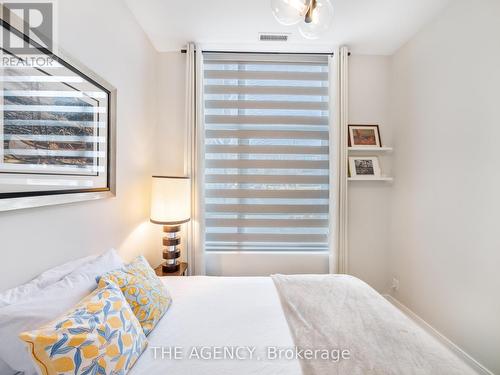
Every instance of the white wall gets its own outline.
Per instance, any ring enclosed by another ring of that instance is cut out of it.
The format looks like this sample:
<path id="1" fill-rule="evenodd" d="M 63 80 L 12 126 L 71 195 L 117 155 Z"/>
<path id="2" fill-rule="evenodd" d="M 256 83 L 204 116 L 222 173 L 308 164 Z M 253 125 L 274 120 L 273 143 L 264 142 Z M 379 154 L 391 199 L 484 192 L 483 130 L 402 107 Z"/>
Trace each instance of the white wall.
<path id="1" fill-rule="evenodd" d="M 351 185 L 350 234 L 350 266 L 352 273 L 366 281 L 380 291 L 387 289 L 387 236 L 389 207 L 388 194 L 391 185 L 376 183 L 356 183 Z M 158 95 L 160 102 L 160 120 L 156 141 L 159 152 L 155 169 L 157 173 L 170 174 L 183 174 L 184 141 L 185 131 L 184 127 L 185 91 L 184 87 L 185 71 L 185 56 L 179 52 L 160 53 Z M 388 123 L 387 101 L 389 58 L 380 56 L 352 56 L 350 64 L 350 123 L 361 123 L 380 124 L 383 139 L 386 144 L 391 144 L 391 130 Z M 272 273 L 328 273 L 328 256 L 324 254 L 315 254 L 209 253 L 207 257 L 207 273 L 211 275 L 268 275 Z M 381 161 L 386 168 L 390 168 L 389 158 Z"/>
<path id="2" fill-rule="evenodd" d="M 26 281 L 40 272 L 60 263 L 113 247 L 118 248 L 126 260 L 143 251 L 152 263 L 158 263 L 160 254 L 158 228 L 148 223 L 150 179 L 152 168 L 152 142 L 156 119 L 155 73 L 157 53 L 122 1 L 116 0 L 65 0 L 59 2 L 59 44 L 71 55 L 116 87 L 118 92 L 117 135 L 117 197 L 112 199 L 0 213 L 0 236 L 2 255 L 2 271 L 0 275 L 0 289 L 5 289 Z"/>
<path id="3" fill-rule="evenodd" d="M 388 285 L 388 261 L 390 206 L 390 196 L 392 189 L 392 184 L 384 182 L 351 181 L 349 187 L 349 273 L 365 281 L 380 292 L 386 291 Z M 380 129 L 382 144 L 392 146 L 392 130 L 389 123 L 388 102 L 389 78 L 390 58 L 386 56 L 353 56 L 349 58 L 349 124 L 378 124 Z M 379 158 L 383 174 L 391 176 L 391 162 L 393 155 L 380 154 Z M 367 156 L 366 152 L 357 155 Z"/>
<path id="4" fill-rule="evenodd" d="M 498 143 L 500 136 L 500 42 L 500 2 L 496 0 L 456 0 L 447 10 L 415 37 L 394 56 L 393 62 L 391 110 L 393 114 L 396 147 L 393 216 L 391 234 L 390 274 L 400 279 L 400 290 L 393 295 L 495 373 L 500 373 L 500 271 L 500 238 L 498 234 L 500 221 L 500 177 Z"/>

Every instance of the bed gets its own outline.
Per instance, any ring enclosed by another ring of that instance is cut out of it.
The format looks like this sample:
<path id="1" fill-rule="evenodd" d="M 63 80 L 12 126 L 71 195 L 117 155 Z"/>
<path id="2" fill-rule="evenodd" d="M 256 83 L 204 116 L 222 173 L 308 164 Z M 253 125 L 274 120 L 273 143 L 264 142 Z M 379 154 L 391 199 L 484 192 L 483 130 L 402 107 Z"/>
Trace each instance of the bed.
<path id="1" fill-rule="evenodd" d="M 166 277 L 161 279 L 171 292 L 174 302 L 154 331 L 148 336 L 149 346 L 131 371 L 131 375 L 154 374 L 192 374 L 285 375 L 303 374 L 307 375 L 338 374 L 354 375 L 377 374 L 386 375 L 395 374 L 474 374 L 469 367 L 361 280 L 350 276 L 334 275 L 276 276 L 272 277 Z M 349 357 L 339 360 L 335 358 L 306 360 L 294 356 L 277 359 L 275 348 L 285 349 L 288 355 L 295 346 L 306 348 L 349 350 Z M 200 359 L 198 348 L 209 347 L 207 355 L 217 355 L 209 350 L 226 347 L 252 347 L 256 350 L 252 359 Z M 179 348 L 178 359 L 173 359 L 173 348 Z"/>
<path id="2" fill-rule="evenodd" d="M 160 283 L 153 272 L 157 290 L 163 289 L 162 283 L 166 286 L 165 297 L 172 303 L 147 337 L 148 345 L 145 350 L 130 370 L 130 375 L 186 375 L 222 375 L 226 374 L 257 375 L 386 375 L 427 374 L 465 375 L 474 373 L 466 364 L 364 282 L 349 275 L 273 275 L 269 277 L 162 277 Z M 26 345 L 18 338 L 21 332 L 36 329 L 73 308 L 83 298 L 96 292 L 96 279 L 107 272 L 123 268 L 125 264 L 113 249 L 97 257 L 74 261 L 47 271 L 28 283 L 0 294 L 0 337 L 10 345 L 0 345 L 0 375 L 12 375 L 17 372 L 32 375 L 37 373 Z M 146 260 L 139 256 L 138 261 L 149 267 Z"/>

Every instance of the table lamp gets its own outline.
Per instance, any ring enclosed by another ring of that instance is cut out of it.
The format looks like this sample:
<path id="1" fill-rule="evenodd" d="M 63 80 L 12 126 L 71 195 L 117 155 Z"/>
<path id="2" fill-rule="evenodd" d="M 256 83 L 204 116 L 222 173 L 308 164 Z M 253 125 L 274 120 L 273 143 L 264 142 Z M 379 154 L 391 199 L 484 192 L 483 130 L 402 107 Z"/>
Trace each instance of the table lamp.
<path id="1" fill-rule="evenodd" d="M 163 244 L 163 258 L 165 261 L 162 265 L 162 269 L 164 273 L 170 273 L 178 271 L 180 266 L 178 260 L 180 256 L 180 247 L 181 239 L 179 234 L 180 230 L 180 225 L 189 221 L 191 212 L 191 198 L 190 181 L 189 177 L 153 176 L 152 181 L 151 212 L 150 222 L 163 225 L 163 231 L 165 235 L 162 240 Z"/>

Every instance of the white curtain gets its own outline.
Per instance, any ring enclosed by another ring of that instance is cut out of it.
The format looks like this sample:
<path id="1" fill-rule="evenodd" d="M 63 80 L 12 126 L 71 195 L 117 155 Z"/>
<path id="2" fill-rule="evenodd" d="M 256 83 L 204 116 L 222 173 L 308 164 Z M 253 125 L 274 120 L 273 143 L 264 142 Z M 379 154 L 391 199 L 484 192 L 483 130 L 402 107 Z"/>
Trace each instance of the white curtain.
<path id="1" fill-rule="evenodd" d="M 204 139 L 203 124 L 204 115 L 202 98 L 203 94 L 203 57 L 201 48 L 197 48 L 194 43 L 188 43 L 186 53 L 187 58 L 186 65 L 186 137 L 185 158 L 185 174 L 191 177 L 192 207 L 191 220 L 187 227 L 187 251 L 188 275 L 205 275 L 204 233 L 203 202 L 202 196 L 203 188 L 203 173 L 198 173 L 198 171 L 203 171 L 203 165 L 204 161 L 203 154 Z"/>
<path id="2" fill-rule="evenodd" d="M 330 242 L 329 273 L 348 273 L 348 172 L 347 168 L 348 164 L 348 58 L 349 52 L 347 47 L 340 47 L 330 58 L 329 64 L 330 70 L 330 85 L 333 89 L 330 96 L 332 112 L 331 121 L 330 151 L 331 162 L 330 183 L 334 188 L 330 190 Z"/>

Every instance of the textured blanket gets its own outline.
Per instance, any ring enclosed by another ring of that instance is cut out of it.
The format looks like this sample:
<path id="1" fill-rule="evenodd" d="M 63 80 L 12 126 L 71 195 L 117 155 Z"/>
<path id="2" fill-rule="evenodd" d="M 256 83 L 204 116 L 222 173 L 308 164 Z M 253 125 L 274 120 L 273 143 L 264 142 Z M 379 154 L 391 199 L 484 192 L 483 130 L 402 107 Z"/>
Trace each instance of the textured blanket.
<path id="1" fill-rule="evenodd" d="M 334 375 L 338 374 L 353 375 L 392 375 L 429 374 L 436 375 L 471 374 L 475 373 L 443 345 L 395 307 L 368 285 L 355 277 L 343 275 L 298 275 L 294 276 L 274 275 L 272 277 L 280 297 L 282 306 L 297 349 L 304 375 Z"/>

